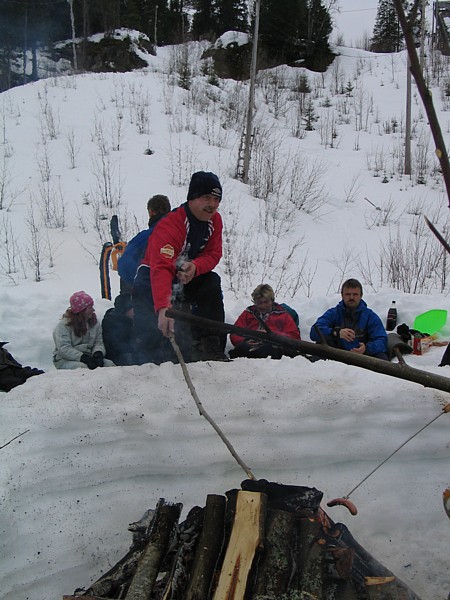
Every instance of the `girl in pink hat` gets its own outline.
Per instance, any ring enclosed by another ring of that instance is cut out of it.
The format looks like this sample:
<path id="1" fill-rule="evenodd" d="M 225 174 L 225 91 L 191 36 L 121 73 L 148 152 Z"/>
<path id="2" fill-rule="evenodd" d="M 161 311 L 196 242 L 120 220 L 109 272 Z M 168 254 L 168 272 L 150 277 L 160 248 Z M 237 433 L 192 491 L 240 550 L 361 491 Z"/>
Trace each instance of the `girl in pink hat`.
<path id="1" fill-rule="evenodd" d="M 101 367 L 115 366 L 113 362 L 104 358 L 105 354 L 101 325 L 97 320 L 94 308 L 94 301 L 90 295 L 83 291 L 74 293 L 70 298 L 70 305 L 53 332 L 55 347 L 53 358 L 54 365 L 58 369 L 65 369 L 88 368 L 92 370 Z"/>

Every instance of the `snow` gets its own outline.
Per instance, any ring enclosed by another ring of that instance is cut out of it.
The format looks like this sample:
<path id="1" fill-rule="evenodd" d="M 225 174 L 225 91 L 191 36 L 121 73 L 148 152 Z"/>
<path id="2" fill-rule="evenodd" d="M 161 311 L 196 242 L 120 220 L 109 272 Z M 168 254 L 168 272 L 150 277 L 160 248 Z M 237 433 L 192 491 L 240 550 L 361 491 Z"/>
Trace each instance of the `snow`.
<path id="1" fill-rule="evenodd" d="M 333 36 L 343 35 L 345 44 L 351 46 L 357 46 L 361 41 L 365 35 L 372 36 L 377 10 L 378 2 L 375 0 L 339 0 L 333 21 L 334 27 L 333 32 Z"/>
<path id="2" fill-rule="evenodd" d="M 393 118 L 404 122 L 406 55 L 376 55 L 341 46 L 337 63 L 344 85 L 350 78 L 362 102 L 372 104 L 367 130 L 355 131 L 352 114 L 349 123 L 338 123 L 336 148 L 322 146 L 319 128 L 295 140 L 283 115 L 275 117 L 257 90 L 258 120 L 276 151 L 283 174 L 280 185 L 292 179 L 295 158 L 321 162 L 325 201 L 315 212 L 288 211 L 286 199 L 274 204 L 251 196 L 250 189 L 233 178 L 240 135 L 224 127 L 217 107 L 227 98 L 246 97 L 247 88 L 226 80 L 214 88 L 198 73 L 192 83 L 196 96 L 171 85 L 177 48 L 159 49 L 146 70 L 123 74 L 85 74 L 37 82 L 1 94 L 1 159 L 8 170 L 5 203 L 0 215 L 1 245 L 0 326 L 9 351 L 23 364 L 43 368 L 46 373 L 1 396 L 0 444 L 1 448 L 0 585 L 2 600 L 57 598 L 89 585 L 126 553 L 132 538 L 126 527 L 162 498 L 185 505 L 183 515 L 194 505 L 204 505 L 207 493 L 221 493 L 238 486 L 246 476 L 212 428 L 198 413 L 178 365 L 168 364 L 63 372 L 52 367 L 52 333 L 73 292 L 82 289 L 93 295 L 99 318 L 113 304 L 100 295 L 98 260 L 102 242 L 108 240 L 109 215 L 118 213 L 127 240 L 146 223 L 146 200 L 155 193 L 167 193 L 174 207 L 184 201 L 191 172 L 202 169 L 217 172 L 225 188 L 221 208 L 232 256 L 224 256 L 217 271 L 222 275 L 227 322 L 233 322 L 250 300 L 250 291 L 263 280 L 279 288 L 276 300 L 287 302 L 298 310 L 303 340 L 317 317 L 340 300 L 338 289 L 342 280 L 353 275 L 364 281 L 364 299 L 384 320 L 392 300 L 396 300 L 399 323 L 413 324 L 415 316 L 429 309 L 448 309 L 448 283 L 440 292 L 434 284 L 417 295 L 390 288 L 373 267 L 372 282 L 367 284 L 356 258 L 377 260 L 390 235 L 407 236 L 420 219 L 408 207 L 417 202 L 442 231 L 446 226 L 447 203 L 439 173 L 429 176 L 426 186 L 398 174 L 393 165 L 403 134 L 383 132 L 383 124 Z M 359 542 L 425 600 L 445 600 L 450 590 L 448 561 L 449 523 L 442 506 L 442 493 L 449 484 L 449 416 L 441 411 L 448 402 L 447 394 L 398 379 L 330 361 L 311 362 L 301 357 L 277 361 L 236 359 L 230 363 L 197 363 L 187 367 L 201 402 L 257 478 L 314 487 L 324 492 L 323 506 L 334 520 L 345 523 Z M 336 107 L 339 98 L 329 91 L 337 70 L 333 65 L 325 76 L 309 73 L 318 113 L 326 116 L 325 97 Z M 107 219 L 93 226 L 101 158 L 109 170 L 114 207 L 101 206 Z M 31 209 L 42 236 L 41 281 L 36 282 L 29 262 Z M 444 349 L 434 346 L 425 355 L 405 357 L 410 366 L 447 377 L 449 367 L 437 367 Z M 54 206 L 65 211 L 64 226 L 45 228 L 42 223 L 45 182 L 50 185 Z M 423 108 L 414 90 L 413 112 L 416 129 L 413 146 L 427 130 Z M 325 508 L 328 500 L 348 494 L 357 485 L 351 497 L 359 513 L 353 518 L 343 507 Z M 294 290 L 282 276 L 285 271 L 293 277 L 303 260 L 312 277 Z M 388 183 L 372 174 L 373 158 L 384 149 Z M 442 414 L 364 482 L 364 478 L 402 444 L 438 415 Z M 392 198 L 395 207 L 385 226 L 374 222 Z M 433 95 L 445 132 L 449 121 L 436 88 Z M 7 276 L 6 232 L 17 267 Z M 204 44 L 189 44 L 189 55 L 196 66 Z M 294 263 L 285 254 L 295 242 L 301 242 Z M 450 340 L 450 322 L 439 333 L 440 341 Z M 118 291 L 117 273 L 110 272 L 114 296 Z M 71 138 L 75 148 L 73 167 L 67 150 Z M 356 177 L 357 187 L 349 202 L 349 188 Z M 285 68 L 284 75 L 294 78 L 298 71 Z M 365 198 L 383 209 L 378 212 Z"/>
<path id="3" fill-rule="evenodd" d="M 249 42 L 249 38 L 248 34 L 242 32 L 234 31 L 227 31 L 217 39 L 214 45 L 215 48 L 226 48 L 232 44 L 238 45 L 243 45 Z"/>

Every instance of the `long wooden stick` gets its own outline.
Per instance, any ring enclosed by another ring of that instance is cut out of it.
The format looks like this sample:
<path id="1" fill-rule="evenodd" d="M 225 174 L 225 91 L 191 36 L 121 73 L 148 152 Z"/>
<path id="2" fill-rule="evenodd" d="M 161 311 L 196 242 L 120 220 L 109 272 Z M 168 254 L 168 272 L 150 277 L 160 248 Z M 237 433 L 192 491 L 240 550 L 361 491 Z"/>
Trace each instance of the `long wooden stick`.
<path id="1" fill-rule="evenodd" d="M 244 471 L 249 479 L 256 479 L 249 467 L 244 462 L 239 456 L 220 428 L 205 410 L 199 398 L 189 374 L 186 364 L 173 334 L 169 339 L 180 363 L 186 383 L 199 411 L 199 414 L 205 418 L 210 424 L 222 440 L 234 458 Z"/>
<path id="2" fill-rule="evenodd" d="M 404 364 L 391 363 L 384 360 L 339 349 L 326 345 L 292 339 L 278 334 L 246 329 L 229 324 L 201 318 L 179 310 L 171 309 L 166 312 L 168 317 L 183 320 L 198 327 L 214 331 L 218 333 L 234 333 L 247 338 L 256 338 L 270 342 L 284 348 L 297 351 L 299 355 L 311 355 L 355 366 L 405 380 L 417 383 L 429 388 L 436 389 L 446 392 L 450 392 L 450 378 L 423 371 Z"/>

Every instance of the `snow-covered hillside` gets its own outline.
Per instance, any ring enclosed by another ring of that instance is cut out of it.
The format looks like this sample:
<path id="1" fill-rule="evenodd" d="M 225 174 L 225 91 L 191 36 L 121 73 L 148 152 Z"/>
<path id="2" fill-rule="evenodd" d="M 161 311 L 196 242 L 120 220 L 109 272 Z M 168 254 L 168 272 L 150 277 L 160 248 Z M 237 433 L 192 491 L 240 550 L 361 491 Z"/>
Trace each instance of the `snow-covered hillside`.
<path id="1" fill-rule="evenodd" d="M 423 221 L 424 213 L 444 232 L 448 226 L 447 201 L 420 99 L 413 89 L 413 176 L 402 175 L 406 66 L 406 54 L 376 55 L 349 48 L 335 48 L 339 56 L 324 75 L 286 67 L 258 74 L 255 128 L 249 186 L 235 179 L 248 95 L 247 82 L 216 81 L 200 57 L 205 46 L 196 42 L 184 47 L 161 48 L 144 71 L 121 74 L 64 76 L 13 89 L 0 95 L 0 278 L 0 322 L 2 337 L 18 360 L 47 371 L 1 398 L 0 446 L 27 428 L 31 432 L 1 450 L 1 595 L 3 599 L 58 597 L 93 579 L 124 553 L 129 542 L 125 527 L 160 498 L 183 502 L 186 509 L 204 500 L 206 493 L 220 493 L 239 484 L 244 475 L 196 412 L 177 365 L 130 367 L 82 373 L 57 373 L 52 366 L 52 331 L 74 291 L 83 289 L 94 297 L 100 317 L 112 303 L 101 298 L 98 264 L 102 244 L 109 239 L 109 218 L 117 213 L 126 239 L 145 226 L 147 198 L 156 193 L 168 194 L 174 207 L 184 201 L 191 173 L 198 170 L 216 171 L 223 184 L 224 255 L 218 270 L 222 277 L 227 321 L 232 322 L 250 301 L 249 292 L 262 281 L 272 284 L 279 299 L 297 308 L 304 340 L 317 316 L 339 300 L 339 284 L 350 275 L 362 279 L 368 304 L 384 318 L 393 298 L 397 301 L 399 321 L 412 326 L 416 315 L 431 308 L 448 308 L 447 264 Z M 217 418 L 258 476 L 287 483 L 314 486 L 333 497 L 347 492 L 391 452 L 437 414 L 448 400 L 442 394 L 327 361 L 311 364 L 299 357 L 278 362 L 237 360 L 230 364 L 201 363 L 192 367 L 193 378 L 207 409 Z M 443 416 L 394 458 L 354 495 L 361 514 L 352 520 L 338 508 L 332 518 L 344 520 L 361 543 L 426 600 L 445 600 L 450 589 L 447 553 L 450 531 L 440 494 L 448 484 L 448 415 Z M 407 359 L 414 366 L 436 372 L 442 348 L 434 348 L 426 355 Z M 444 133 L 449 127 L 446 97 L 434 86 L 433 94 Z M 111 272 L 113 292 L 118 293 L 117 273 Z M 441 339 L 450 339 L 450 323 L 441 332 Z M 444 82 L 445 64 L 434 66 Z"/>

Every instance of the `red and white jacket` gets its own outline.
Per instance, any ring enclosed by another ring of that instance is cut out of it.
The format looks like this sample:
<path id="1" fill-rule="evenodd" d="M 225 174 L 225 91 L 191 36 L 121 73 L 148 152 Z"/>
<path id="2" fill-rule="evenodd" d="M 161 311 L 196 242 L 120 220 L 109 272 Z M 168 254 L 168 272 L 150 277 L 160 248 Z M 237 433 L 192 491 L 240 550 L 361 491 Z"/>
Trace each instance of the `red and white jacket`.
<path id="1" fill-rule="evenodd" d="M 177 260 L 180 265 L 180 259 L 188 260 L 194 263 L 196 267 L 196 276 L 212 271 L 222 257 L 222 220 L 220 214 L 216 212 L 206 225 L 193 217 L 189 219 L 186 210 L 187 202 L 165 216 L 155 227 L 149 239 L 146 252 L 142 264 L 150 266 L 150 276 L 155 312 L 162 308 L 171 307 L 172 286 L 176 278 Z M 203 240 L 197 252 L 189 254 L 188 236 L 196 238 L 196 229 L 202 230 Z"/>

